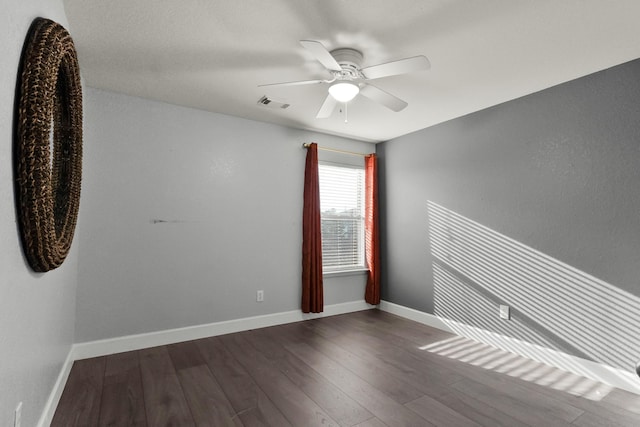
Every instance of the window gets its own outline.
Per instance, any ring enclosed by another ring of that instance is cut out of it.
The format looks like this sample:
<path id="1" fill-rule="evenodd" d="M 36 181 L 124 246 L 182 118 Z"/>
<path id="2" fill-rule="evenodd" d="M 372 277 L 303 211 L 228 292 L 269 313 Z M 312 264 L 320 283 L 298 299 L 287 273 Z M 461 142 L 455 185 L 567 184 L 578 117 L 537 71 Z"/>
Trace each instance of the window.
<path id="1" fill-rule="evenodd" d="M 322 247 L 323 272 L 333 272 L 364 269 L 364 169 L 355 167 L 323 163 L 319 165 Z"/>

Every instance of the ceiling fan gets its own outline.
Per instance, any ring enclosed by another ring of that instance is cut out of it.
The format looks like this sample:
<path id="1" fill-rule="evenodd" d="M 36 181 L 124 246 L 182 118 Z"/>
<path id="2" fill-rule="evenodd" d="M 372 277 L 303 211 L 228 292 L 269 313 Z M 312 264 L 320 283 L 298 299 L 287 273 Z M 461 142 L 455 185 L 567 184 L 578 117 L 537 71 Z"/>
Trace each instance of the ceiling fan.
<path id="1" fill-rule="evenodd" d="M 327 96 L 317 114 L 316 118 L 329 118 L 338 103 L 347 103 L 359 94 L 396 112 L 403 110 L 408 104 L 399 98 L 371 84 L 367 81 L 386 77 L 430 69 L 430 62 L 426 57 L 421 55 L 381 64 L 360 68 L 364 56 L 360 51 L 350 48 L 339 48 L 329 52 L 321 42 L 310 40 L 301 40 L 300 42 L 331 74 L 332 78 L 327 80 L 309 80 L 258 85 L 262 87 L 269 86 L 288 86 L 314 84 L 330 84 Z"/>

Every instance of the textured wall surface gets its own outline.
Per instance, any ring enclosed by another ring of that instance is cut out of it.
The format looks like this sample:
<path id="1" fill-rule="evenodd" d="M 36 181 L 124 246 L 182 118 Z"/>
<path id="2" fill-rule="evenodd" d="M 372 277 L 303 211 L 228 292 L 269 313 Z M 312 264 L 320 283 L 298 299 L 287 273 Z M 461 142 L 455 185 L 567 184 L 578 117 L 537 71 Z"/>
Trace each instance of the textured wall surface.
<path id="1" fill-rule="evenodd" d="M 3 101 L 0 105 L 0 426 L 13 426 L 14 409 L 19 402 L 23 401 L 22 426 L 35 426 L 73 341 L 77 271 L 77 233 L 70 253 L 62 266 L 55 270 L 42 274 L 33 273 L 23 257 L 16 220 L 14 197 L 12 159 L 12 142 L 13 108 L 17 72 L 22 47 L 29 27 L 33 19 L 40 16 L 55 20 L 74 33 L 68 26 L 61 0 L 26 0 L 3 5 L 0 21 L 2 32 L 0 47 L 0 97 Z"/>
<path id="2" fill-rule="evenodd" d="M 80 219 L 80 251 L 76 341 L 81 342 L 300 309 L 302 196 L 305 152 L 301 143 L 315 141 L 322 145 L 362 152 L 374 151 L 374 145 L 165 104 L 88 88 L 86 99 L 86 133 L 83 215 Z M 325 279 L 325 304 L 363 300 L 365 277 L 360 275 Z M 265 291 L 265 302 L 256 303 L 256 292 L 259 288 Z"/>
<path id="3" fill-rule="evenodd" d="M 635 337 L 640 318 L 640 97 L 640 61 L 635 61 L 378 145 L 381 162 L 383 264 L 383 298 L 392 302 L 460 321 L 626 369 L 640 358 L 640 344 Z M 513 323 L 497 321 L 499 303 L 511 304 L 514 314 Z"/>

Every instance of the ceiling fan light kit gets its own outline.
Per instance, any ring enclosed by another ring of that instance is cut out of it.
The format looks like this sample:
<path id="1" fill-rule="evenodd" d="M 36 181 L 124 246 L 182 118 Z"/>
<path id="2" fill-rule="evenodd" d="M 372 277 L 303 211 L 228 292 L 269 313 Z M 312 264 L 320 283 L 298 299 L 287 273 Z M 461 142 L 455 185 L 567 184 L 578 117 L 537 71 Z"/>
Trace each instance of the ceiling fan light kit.
<path id="1" fill-rule="evenodd" d="M 350 48 L 339 48 L 329 52 L 323 44 L 317 41 L 309 40 L 301 40 L 300 42 L 314 57 L 320 63 L 331 73 L 332 78 L 327 80 L 311 80 L 260 85 L 260 87 L 267 86 L 285 86 L 315 84 L 323 83 L 331 84 L 326 97 L 315 118 L 329 118 L 338 102 L 343 103 L 350 102 L 359 94 L 396 112 L 403 110 L 408 104 L 395 96 L 366 82 L 365 81 L 430 69 L 429 59 L 421 55 L 377 65 L 361 68 L 363 55 L 360 51 Z"/>
<path id="2" fill-rule="evenodd" d="M 346 103 L 354 99 L 358 94 L 360 90 L 357 84 L 349 82 L 338 81 L 330 86 L 328 90 L 330 95 L 338 102 Z"/>

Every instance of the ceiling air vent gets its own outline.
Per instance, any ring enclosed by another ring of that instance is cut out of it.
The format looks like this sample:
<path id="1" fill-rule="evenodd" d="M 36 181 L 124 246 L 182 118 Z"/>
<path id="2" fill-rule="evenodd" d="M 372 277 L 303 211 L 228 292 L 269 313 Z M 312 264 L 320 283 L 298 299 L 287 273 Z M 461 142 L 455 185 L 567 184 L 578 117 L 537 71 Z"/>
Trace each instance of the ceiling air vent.
<path id="1" fill-rule="evenodd" d="M 268 96 L 262 96 L 258 101 L 258 105 L 260 105 L 273 109 L 284 109 L 289 108 L 290 104 L 275 100 L 267 97 Z"/>

